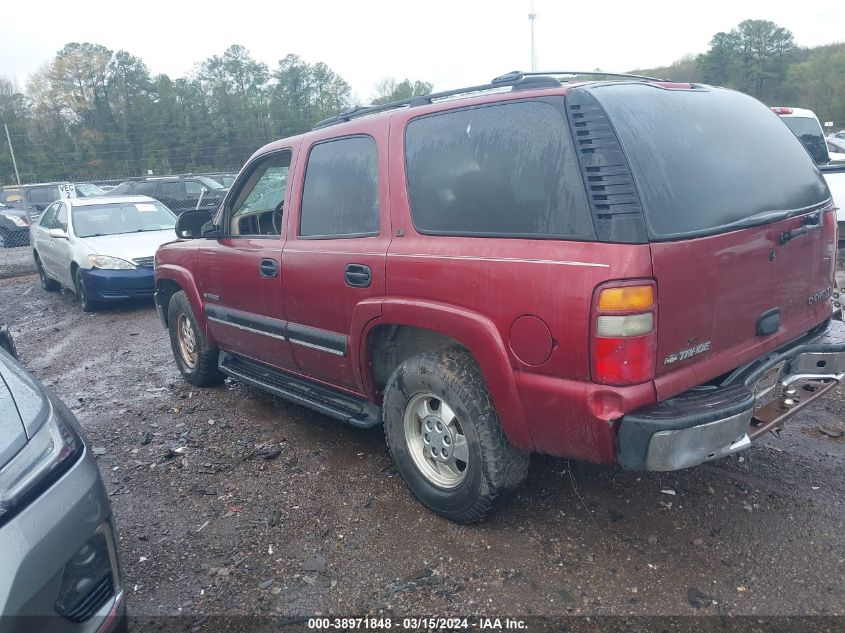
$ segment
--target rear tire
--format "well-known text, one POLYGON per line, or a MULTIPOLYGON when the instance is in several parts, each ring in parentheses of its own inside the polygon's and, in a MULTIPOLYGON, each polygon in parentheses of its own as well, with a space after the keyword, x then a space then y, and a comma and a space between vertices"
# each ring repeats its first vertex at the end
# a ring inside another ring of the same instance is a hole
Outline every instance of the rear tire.
POLYGON ((37 269, 42 289, 48 292, 54 292, 60 290, 60 284, 56 281, 49 277, 47 275, 39 258, 36 255, 35 260, 37 269))
POLYGON ((427 508, 457 523, 471 523, 484 519, 525 481, 531 456, 514 448, 506 439, 481 372, 474 359, 465 349, 451 348, 422 353, 402 362, 391 375, 385 390, 383 409, 385 434, 391 455, 401 476, 412 492, 427 508))
POLYGON ((74 274, 74 291, 80 306, 84 312, 92 312, 96 310, 98 306, 97 302, 93 301, 89 296, 87 288, 85 286, 84 279, 80 268, 77 268, 74 274))
POLYGON ((168 327, 173 354, 180 372, 186 381, 196 386, 209 386, 220 384, 226 377, 218 368, 219 349, 210 343, 198 325, 185 292, 179 291, 173 295, 167 307, 168 327))

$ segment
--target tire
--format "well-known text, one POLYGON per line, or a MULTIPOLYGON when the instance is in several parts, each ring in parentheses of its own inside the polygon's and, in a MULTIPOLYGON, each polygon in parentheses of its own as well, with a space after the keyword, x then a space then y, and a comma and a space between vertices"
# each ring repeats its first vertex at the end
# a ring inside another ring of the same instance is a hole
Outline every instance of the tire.
POLYGON ((185 292, 179 291, 173 295, 167 307, 168 327, 173 354, 180 372, 186 381, 195 386, 209 386, 220 384, 226 377, 218 368, 219 351, 216 346, 211 345, 198 325, 185 292))
POLYGON ((385 389, 383 407, 384 429, 389 450, 399 473, 413 494, 427 507, 439 515, 458 523, 472 523, 484 519, 525 481, 531 456, 512 447, 505 436, 481 372, 472 356, 460 347, 422 353, 402 362, 392 374, 385 389), (431 456, 441 451, 436 460, 431 456))
POLYGON ((51 278, 47 275, 39 258, 36 255, 35 259, 37 270, 39 276, 42 289, 48 292, 54 292, 60 290, 60 283, 51 278))
POLYGON ((83 276, 80 268, 77 268, 74 274, 74 290, 78 303, 84 312, 92 312, 96 310, 99 305, 89 297, 87 289, 85 287, 83 276))

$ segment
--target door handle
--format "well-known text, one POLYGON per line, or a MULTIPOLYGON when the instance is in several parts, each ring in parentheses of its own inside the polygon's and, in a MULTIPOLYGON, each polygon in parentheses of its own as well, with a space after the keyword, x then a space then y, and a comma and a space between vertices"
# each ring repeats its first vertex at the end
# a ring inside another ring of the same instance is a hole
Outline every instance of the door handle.
POLYGON ((273 278, 277 277, 278 273, 278 262, 273 259, 261 259, 259 266, 260 276, 267 278, 273 278))
POLYGON ((370 286, 372 278, 371 270, 368 266, 359 264, 347 264, 344 277, 346 284, 352 287, 358 287, 365 288, 370 286))

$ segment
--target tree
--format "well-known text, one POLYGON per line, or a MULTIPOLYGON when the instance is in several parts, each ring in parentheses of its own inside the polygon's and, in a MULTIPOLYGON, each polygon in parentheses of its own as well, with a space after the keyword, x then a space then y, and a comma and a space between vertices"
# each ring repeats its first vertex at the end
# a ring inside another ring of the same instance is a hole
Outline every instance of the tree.
POLYGON ((395 101, 405 100, 431 93, 433 86, 431 83, 422 81, 412 81, 407 78, 399 82, 392 78, 385 78, 376 85, 376 92, 374 97, 371 102, 374 105, 389 103, 395 101))

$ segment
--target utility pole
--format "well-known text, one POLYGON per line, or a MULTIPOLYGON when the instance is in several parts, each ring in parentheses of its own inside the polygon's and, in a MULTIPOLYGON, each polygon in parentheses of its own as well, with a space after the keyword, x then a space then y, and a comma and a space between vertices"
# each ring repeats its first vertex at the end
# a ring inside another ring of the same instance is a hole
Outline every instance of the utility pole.
POLYGON ((530 12, 528 16, 530 24, 531 54, 531 72, 537 72, 537 62, 535 46, 535 22, 537 15, 534 10, 534 0, 531 0, 530 8, 530 12))
POLYGON ((22 185, 21 184, 15 157, 13 148, 7 124, 4 122, 4 127, 12 159, 18 186, 22 185))

